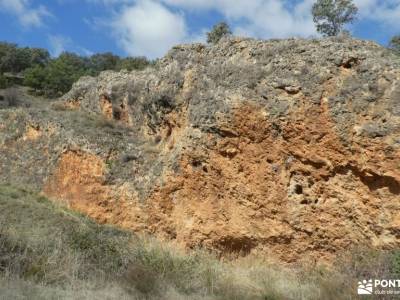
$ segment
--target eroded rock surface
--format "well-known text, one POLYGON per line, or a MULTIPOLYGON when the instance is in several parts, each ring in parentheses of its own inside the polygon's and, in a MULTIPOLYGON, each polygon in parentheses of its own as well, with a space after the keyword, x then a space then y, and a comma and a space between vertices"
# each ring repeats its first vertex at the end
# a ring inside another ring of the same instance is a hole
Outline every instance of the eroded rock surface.
POLYGON ((329 259, 338 251, 359 244, 383 248, 400 247, 400 61, 387 50, 371 42, 347 39, 302 40, 297 39, 266 41, 234 38, 223 40, 217 46, 187 45, 175 47, 152 68, 138 72, 104 72, 97 78, 82 78, 63 99, 62 110, 59 103, 52 108, 7 110, 0 112, 1 181, 16 181, 38 187, 51 197, 104 222, 174 240, 186 247, 202 246, 226 253, 264 253, 291 262, 307 257, 329 259))

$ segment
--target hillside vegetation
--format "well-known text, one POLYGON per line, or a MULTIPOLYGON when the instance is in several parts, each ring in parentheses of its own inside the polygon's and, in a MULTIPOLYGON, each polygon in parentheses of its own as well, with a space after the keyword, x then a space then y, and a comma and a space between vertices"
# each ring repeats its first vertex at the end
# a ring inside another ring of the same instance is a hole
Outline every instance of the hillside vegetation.
POLYGON ((1 184, 0 189, 0 270, 0 299, 7 299, 167 299, 350 299, 355 297, 354 278, 380 276, 388 278, 399 273, 399 255, 394 252, 375 252, 361 251, 353 252, 350 265, 345 258, 338 259, 334 269, 320 266, 279 267, 273 263, 250 257, 232 262, 221 262, 211 255, 198 250, 185 253, 170 245, 163 245, 150 239, 136 237, 130 233, 108 226, 98 225, 89 219, 50 202, 45 198, 23 189, 1 184))
POLYGON ((87 75, 96 76, 101 72, 105 70, 112 70, 119 71, 124 69, 129 71, 136 70, 141 70, 153 63, 144 57, 120 57, 109 52, 94 54, 90 56, 83 56, 69 52, 63 52, 57 57, 52 58, 46 49, 38 48, 20 47, 16 44, 4 42, 0 42, 0 89, 10 87, 17 83, 30 87, 34 93, 50 97, 60 96, 70 90, 73 83, 83 76, 87 75))

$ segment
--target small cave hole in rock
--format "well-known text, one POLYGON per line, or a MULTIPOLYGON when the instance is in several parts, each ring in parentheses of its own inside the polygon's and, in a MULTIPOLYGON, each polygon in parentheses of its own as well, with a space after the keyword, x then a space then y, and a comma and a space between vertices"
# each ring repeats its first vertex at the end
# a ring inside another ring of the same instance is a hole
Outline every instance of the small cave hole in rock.
POLYGON ((114 110, 113 112, 113 116, 115 120, 121 120, 121 111, 117 110, 114 110))
POLYGON ((294 192, 298 195, 304 194, 303 193, 303 187, 301 185, 297 184, 294 186, 294 192))
POLYGON ((345 61, 342 65, 343 67, 347 69, 351 69, 354 66, 358 64, 358 59, 356 58, 350 58, 349 60, 345 61))
POLYGON ((162 138, 160 135, 158 135, 154 138, 154 142, 157 144, 159 144, 161 142, 162 138))
POLYGON ((309 204, 309 203, 308 199, 304 199, 302 200, 301 200, 300 204, 304 205, 309 204))
POLYGON ((191 163, 192 167, 197 168, 201 167, 202 166, 202 162, 199 160, 193 160, 191 163))

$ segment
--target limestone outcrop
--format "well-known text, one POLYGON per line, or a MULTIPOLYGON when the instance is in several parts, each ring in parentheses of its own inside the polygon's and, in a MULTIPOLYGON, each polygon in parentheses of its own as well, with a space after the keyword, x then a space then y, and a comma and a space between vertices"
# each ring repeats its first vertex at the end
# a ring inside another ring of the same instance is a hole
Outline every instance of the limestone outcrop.
POLYGON ((243 255, 254 253, 271 255, 289 263, 311 257, 317 260, 329 260, 339 251, 359 244, 381 248, 400 247, 400 59, 373 42, 342 38, 307 40, 298 39, 265 41, 231 38, 211 47, 199 44, 176 46, 153 67, 139 72, 103 72, 98 78, 82 77, 61 100, 49 107, 0 110, 0 153, 1 181, 17 181, 39 189, 56 200, 61 201, 101 222, 113 224, 141 233, 149 233, 172 240, 187 248, 200 246, 224 253, 243 255))

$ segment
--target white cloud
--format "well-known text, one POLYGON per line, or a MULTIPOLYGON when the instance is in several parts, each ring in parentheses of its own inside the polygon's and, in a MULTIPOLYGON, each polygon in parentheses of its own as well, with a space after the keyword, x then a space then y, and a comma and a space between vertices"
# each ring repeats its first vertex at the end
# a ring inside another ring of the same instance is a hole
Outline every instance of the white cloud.
POLYGON ((53 57, 58 57, 62 52, 69 51, 77 53, 84 56, 90 56, 94 54, 94 52, 86 48, 76 44, 71 38, 66 36, 60 35, 48 35, 47 41, 50 49, 50 52, 53 57))
MULTIPOLYGON (((306 36, 315 34, 315 29, 311 15, 311 8, 315 0, 249 0, 245 1, 225 0, 159 0, 165 3, 180 8, 194 11, 205 10, 214 10, 220 13, 229 20, 234 29, 235 33, 239 34, 265 38, 273 37, 306 36)), ((394 26, 391 30, 400 30, 400 0, 353 0, 359 9, 359 20, 365 20, 374 21, 384 25, 394 26)))
POLYGON ((390 25, 395 27, 394 30, 400 30, 400 0, 355 0, 355 5, 359 8, 360 14, 359 19, 367 19, 379 22, 386 25, 390 25))
POLYGON ((43 19, 52 15, 45 6, 41 5, 35 8, 32 8, 29 0, 0 0, 0 9, 16 16, 21 25, 25 27, 39 27, 43 25, 43 19))
POLYGON ((84 47, 78 46, 77 48, 77 52, 84 56, 91 56, 95 54, 94 52, 84 47))
POLYGON ((86 0, 87 2, 97 4, 111 5, 120 4, 131 4, 135 2, 135 0, 86 0))
POLYGON ((62 52, 66 51, 66 48, 70 45, 72 44, 72 40, 69 37, 65 37, 61 35, 49 35, 48 38, 48 42, 50 46, 50 52, 53 57, 55 57, 59 56, 62 52))
POLYGON ((315 30, 312 20, 310 11, 314 0, 293 1, 285 0, 260 0, 244 1, 222 0, 160 0, 167 4, 180 8, 189 9, 194 11, 203 10, 215 10, 222 14, 232 25, 234 32, 238 34, 264 38, 274 37, 307 36, 314 34, 315 30))
POLYGON ((144 55, 151 58, 158 57, 165 54, 172 46, 185 40, 187 36, 187 28, 184 17, 182 14, 172 12, 163 5, 157 2, 149 0, 141 0, 130 6, 124 6, 120 12, 116 15, 112 24, 115 34, 122 48, 130 55, 144 55))

